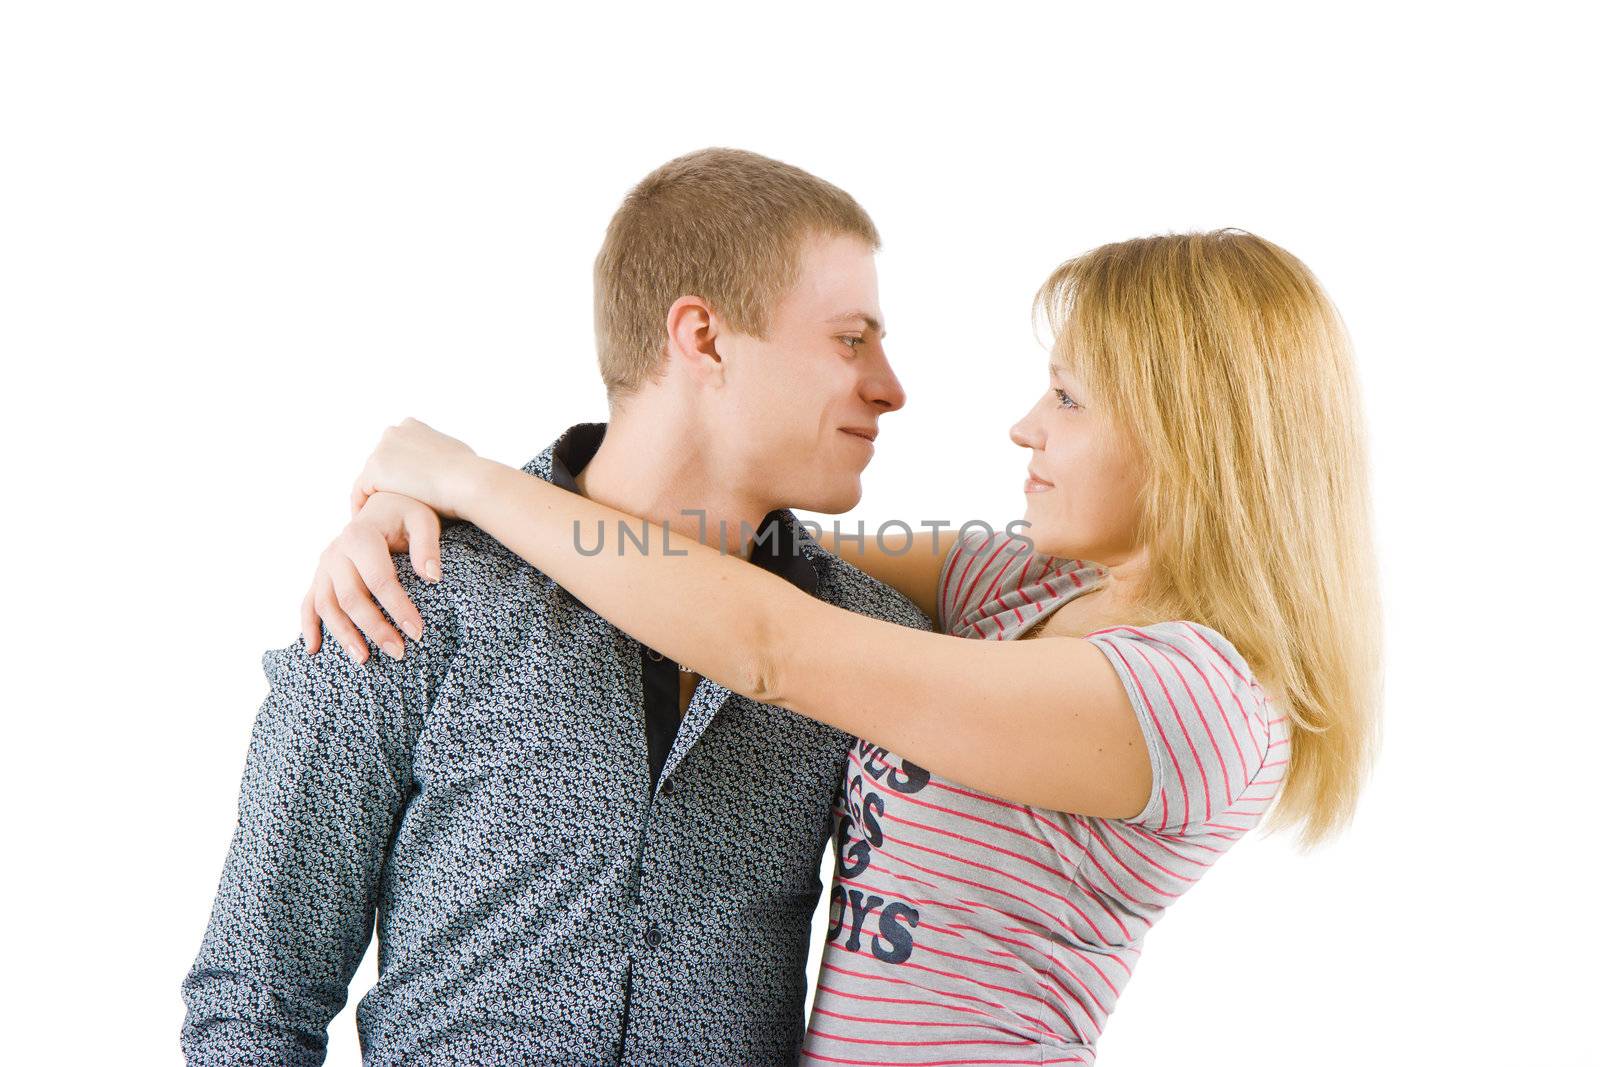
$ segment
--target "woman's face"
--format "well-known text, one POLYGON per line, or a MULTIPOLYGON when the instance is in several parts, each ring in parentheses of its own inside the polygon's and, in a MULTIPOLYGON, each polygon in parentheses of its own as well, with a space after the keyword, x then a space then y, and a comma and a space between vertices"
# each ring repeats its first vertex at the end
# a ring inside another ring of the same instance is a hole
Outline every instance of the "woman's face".
POLYGON ((1049 387, 1025 416, 1010 429, 1013 442, 1031 451, 1025 482, 1027 533, 1039 552, 1060 557, 1089 560, 1112 568, 1137 556, 1138 497, 1145 475, 1131 442, 1109 419, 1066 368, 1051 362, 1049 387))

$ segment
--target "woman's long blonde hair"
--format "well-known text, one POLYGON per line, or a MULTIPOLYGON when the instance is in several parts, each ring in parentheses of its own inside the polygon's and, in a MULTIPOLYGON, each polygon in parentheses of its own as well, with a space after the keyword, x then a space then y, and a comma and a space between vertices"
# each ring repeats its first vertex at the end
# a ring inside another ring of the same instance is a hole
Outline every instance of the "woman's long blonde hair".
POLYGON ((1379 593, 1371 529, 1364 422, 1350 347, 1341 317, 1306 266, 1280 247, 1242 230, 1153 236, 1103 246, 1057 267, 1035 298, 1054 335, 1054 353, 1142 452, 1147 464, 1139 542, 1149 547, 1150 583, 1140 607, 1146 620, 1189 619, 1226 635, 1261 679, 1281 692, 1291 726, 1287 774, 1268 827, 1299 826, 1303 844, 1317 843, 1349 822, 1376 748, 1382 655, 1379 593))

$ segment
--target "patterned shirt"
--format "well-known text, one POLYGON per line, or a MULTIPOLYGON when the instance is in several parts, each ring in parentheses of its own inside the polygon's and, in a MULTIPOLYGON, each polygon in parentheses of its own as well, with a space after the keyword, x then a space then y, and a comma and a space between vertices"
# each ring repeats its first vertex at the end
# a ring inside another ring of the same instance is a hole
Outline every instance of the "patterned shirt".
MULTIPOLYGON (((1276 793, 1287 753, 1284 723, 1231 643, 1209 627, 1177 620, 1144 627, 1112 627, 1087 636, 1108 658, 1127 691, 1143 733, 1152 769, 1152 792, 1142 811, 1130 819, 1086 817, 1004 801, 939 777, 863 740, 853 750, 837 817, 838 879, 832 891, 829 934, 805 1050, 808 1065, 1093 1064, 1096 1042, 1139 956, 1146 933, 1170 905, 1256 823, 1276 793)), ((1034 554, 1019 538, 974 535, 959 543, 943 564, 938 586, 940 626, 957 637, 1012 640, 1105 576, 1095 564, 1034 554)))
MULTIPOLYGON (((852 739, 836 730, 701 679, 681 724, 664 729, 650 678, 669 671, 672 719, 677 719, 676 671, 476 527, 460 522, 442 531, 442 582, 422 583, 399 555, 398 577, 424 618, 425 636, 397 662, 378 654, 358 666, 335 644, 310 657, 302 640, 262 655, 270 690, 255 719, 239 798, 238 819, 202 947, 181 988, 188 1010, 180 1041, 191 1065, 321 1064, 329 1021, 339 1012, 376 922, 379 979, 356 1008, 364 1061, 370 1065, 794 1063, 802 1040, 806 957, 832 803, 852 739)), ((906 598, 822 550, 786 509, 769 515, 752 562, 783 574, 830 603, 914 628, 931 626, 906 598)), ((576 425, 523 469, 565 487, 599 447, 605 424, 576 425)))

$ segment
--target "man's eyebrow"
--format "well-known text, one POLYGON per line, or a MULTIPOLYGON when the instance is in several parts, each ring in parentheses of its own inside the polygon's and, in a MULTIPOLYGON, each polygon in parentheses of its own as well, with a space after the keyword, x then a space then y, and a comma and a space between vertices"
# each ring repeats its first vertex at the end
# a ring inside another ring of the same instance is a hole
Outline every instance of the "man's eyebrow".
POLYGON ((886 336, 886 331, 879 320, 863 311, 854 311, 836 316, 828 320, 828 325, 837 326, 849 325, 858 322, 863 322, 868 330, 876 333, 881 337, 886 336))

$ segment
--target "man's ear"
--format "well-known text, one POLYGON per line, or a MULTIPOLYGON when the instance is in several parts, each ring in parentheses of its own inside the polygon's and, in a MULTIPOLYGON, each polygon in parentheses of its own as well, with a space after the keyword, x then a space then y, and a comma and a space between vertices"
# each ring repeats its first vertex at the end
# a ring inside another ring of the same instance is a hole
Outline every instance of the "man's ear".
POLYGON ((723 325, 705 300, 697 296, 681 296, 668 309, 666 325, 667 329, 668 360, 683 359, 698 379, 721 382, 724 365, 715 345, 723 325))

